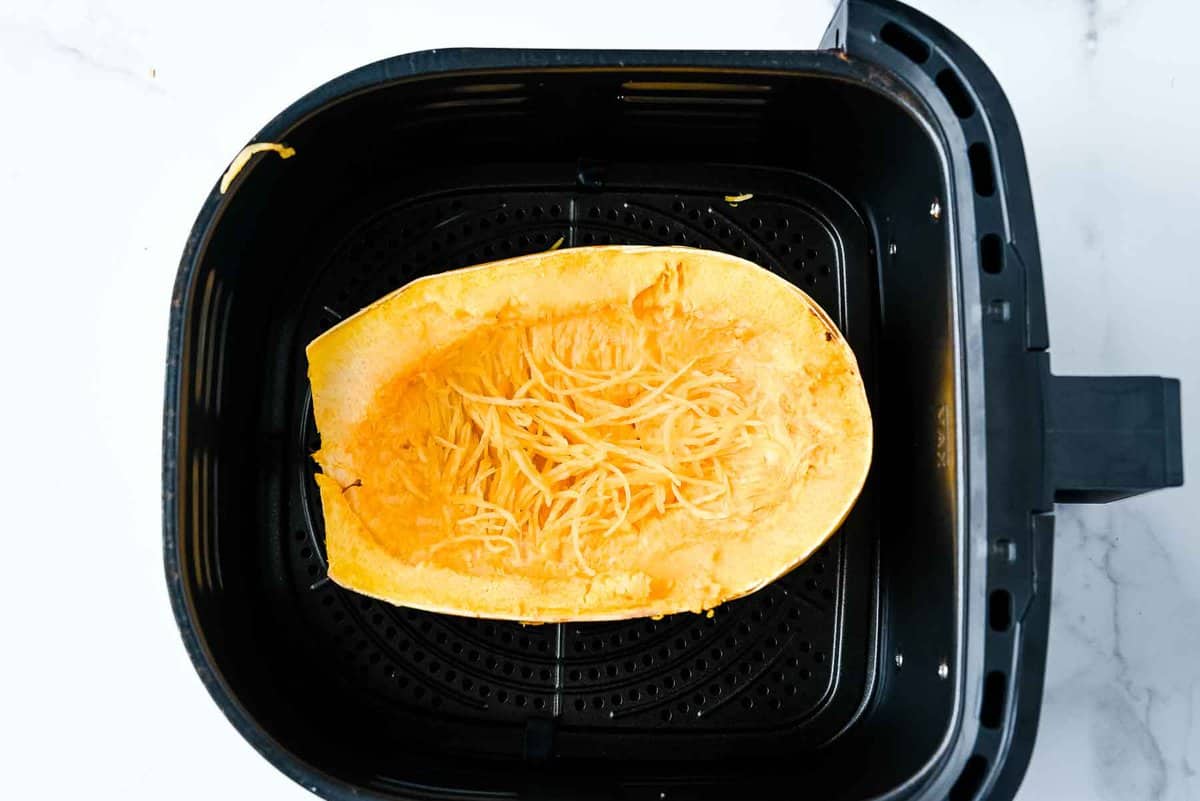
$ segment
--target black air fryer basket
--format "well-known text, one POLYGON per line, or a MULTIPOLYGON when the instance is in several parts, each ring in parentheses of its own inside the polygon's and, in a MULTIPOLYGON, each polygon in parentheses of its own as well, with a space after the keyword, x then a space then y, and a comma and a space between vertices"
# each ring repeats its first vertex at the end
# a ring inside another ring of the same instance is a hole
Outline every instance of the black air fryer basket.
POLYGON ((1181 482, 1178 381, 1156 378, 1060 378, 1049 374, 1042 278, 1028 179, 1015 120, 997 82, 964 43, 926 17, 886 0, 847 0, 837 11, 818 52, 699 52, 454 50, 405 55, 364 67, 320 87, 273 120, 255 140, 291 144, 297 156, 257 155, 225 194, 210 194, 185 249, 172 304, 164 438, 165 558, 171 597, 187 649, 210 692, 237 729, 284 773, 326 798, 535 799, 964 799, 1012 797, 1033 749, 1046 655, 1054 501, 1105 501, 1181 482), (872 475, 850 519, 812 559, 765 589, 705 616, 527 627, 395 608, 339 588, 325 577, 322 518, 309 454, 316 448, 303 346, 336 321, 420 275, 546 249, 562 237, 566 246, 618 243, 689 245, 734 253, 773 270, 809 293, 836 318, 860 360, 878 427, 872 475), (752 193, 735 207, 723 197, 752 193))

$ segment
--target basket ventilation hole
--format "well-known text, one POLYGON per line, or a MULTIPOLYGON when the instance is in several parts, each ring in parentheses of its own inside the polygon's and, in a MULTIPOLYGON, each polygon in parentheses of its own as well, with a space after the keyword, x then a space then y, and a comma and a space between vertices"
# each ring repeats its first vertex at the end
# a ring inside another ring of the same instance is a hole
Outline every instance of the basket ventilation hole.
POLYGON ((1010 628, 1012 621, 1012 599, 1009 591, 998 589, 992 592, 989 598, 989 625, 993 631, 1002 632, 1006 631, 1010 628))
POLYGON ((936 77, 936 83, 957 116, 961 119, 969 118, 974 112, 974 104, 966 89, 954 71, 950 69, 943 69, 936 77))
POLYGON ((1004 268, 1004 251, 1002 239, 996 234, 987 234, 980 239, 980 261, 982 269, 988 274, 999 274, 1004 268))
POLYGON ((880 38, 887 44, 917 64, 922 64, 928 60, 930 54, 929 47, 919 38, 907 30, 892 22, 887 22, 880 31, 880 38))
POLYGON ((989 149, 987 145, 981 142, 976 142, 968 147, 968 158, 972 175, 975 192, 982 197, 991 197, 995 191, 995 178, 989 149))
POLYGON ((987 774, 988 760, 980 755, 974 755, 967 762, 962 772, 949 793, 949 801, 970 801, 975 798, 987 774))
POLYGON ((982 702, 980 712, 980 721, 983 726, 992 729, 999 729, 1003 720, 1006 695, 1006 678, 1004 673, 999 671, 992 671, 987 674, 984 684, 982 702))

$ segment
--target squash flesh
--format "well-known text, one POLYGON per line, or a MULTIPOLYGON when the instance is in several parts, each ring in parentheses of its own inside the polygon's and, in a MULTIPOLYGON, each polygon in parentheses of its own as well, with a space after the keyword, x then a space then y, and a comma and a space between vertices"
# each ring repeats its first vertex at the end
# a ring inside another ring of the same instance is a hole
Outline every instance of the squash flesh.
POLYGON ((332 579, 346 586, 396 603, 441 611, 531 621, 605 619, 706 609, 759 587, 806 557, 836 528, 860 489, 870 457, 870 416, 853 356, 829 319, 801 291, 745 261, 688 249, 586 248, 513 260, 417 281, 323 335, 309 347, 315 413, 324 444, 317 455, 332 579))

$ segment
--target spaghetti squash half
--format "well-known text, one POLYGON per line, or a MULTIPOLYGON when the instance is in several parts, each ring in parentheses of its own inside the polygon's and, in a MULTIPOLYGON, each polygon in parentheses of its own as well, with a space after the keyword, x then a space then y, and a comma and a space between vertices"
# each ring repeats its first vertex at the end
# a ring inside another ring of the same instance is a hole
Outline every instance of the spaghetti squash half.
POLYGON ((532 622, 604 620, 704 610, 762 587, 801 562, 834 532, 856 501, 868 471, 872 446, 871 416, 855 357, 833 322, 811 298, 788 282, 739 257, 689 248, 616 246, 558 250, 420 278, 318 336, 307 348, 315 420, 323 441, 317 454, 330 578, 347 588, 397 604, 440 612, 532 622))

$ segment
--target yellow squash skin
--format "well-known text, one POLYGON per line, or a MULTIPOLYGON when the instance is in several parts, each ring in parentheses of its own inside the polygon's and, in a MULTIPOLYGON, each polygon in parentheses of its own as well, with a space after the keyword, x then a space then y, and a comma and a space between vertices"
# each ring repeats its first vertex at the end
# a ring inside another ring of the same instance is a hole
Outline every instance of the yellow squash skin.
POLYGON ((315 418, 323 442, 316 458, 331 578, 342 586, 399 605, 461 615, 538 622, 607 620, 705 610, 758 589, 802 562, 838 528, 860 493, 871 460, 873 423, 855 357, 833 322, 807 294, 762 268, 733 256, 695 249, 612 246, 552 251, 422 278, 383 298, 314 340, 307 348, 315 418))

